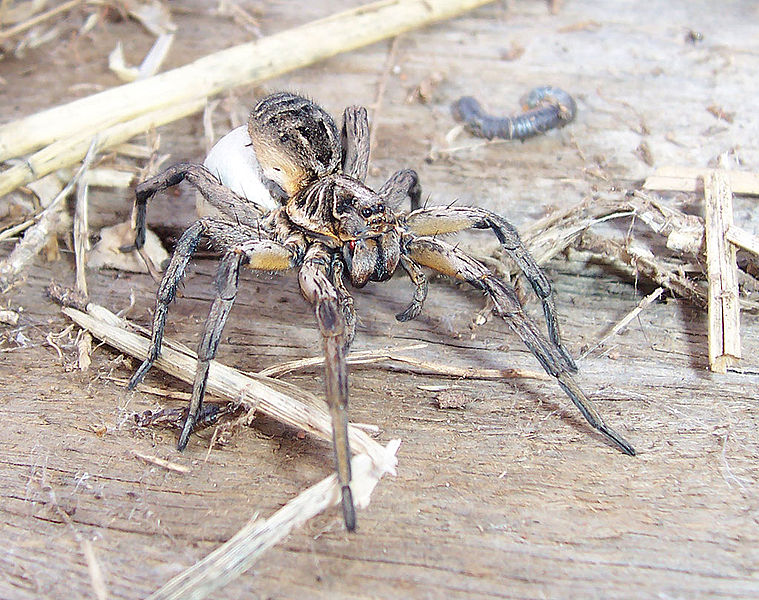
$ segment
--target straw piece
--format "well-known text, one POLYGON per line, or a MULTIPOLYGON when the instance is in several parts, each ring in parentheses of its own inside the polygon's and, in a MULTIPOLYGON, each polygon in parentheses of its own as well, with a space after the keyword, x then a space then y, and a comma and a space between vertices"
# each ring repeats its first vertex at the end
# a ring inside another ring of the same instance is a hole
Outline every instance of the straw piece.
MULTIPOLYGON (((525 369, 487 369, 471 367, 457 367, 452 365, 425 361, 400 354, 400 351, 416 350, 428 346, 424 343, 411 345, 384 349, 353 352, 347 356, 347 362, 354 365, 369 364, 384 361, 401 363, 401 367, 395 366, 395 368, 421 374, 433 374, 459 378, 494 380, 508 378, 522 378, 544 380, 552 379, 544 373, 525 369)), ((263 376, 276 377, 298 370, 306 369, 321 365, 325 362, 322 356, 285 362, 260 371, 256 374, 263 376)))
POLYGON ((0 31, 0 41, 8 39, 63 12, 70 10, 83 2, 83 0, 70 0, 45 12, 38 14, 27 20, 2 31, 0 31))
MULTIPOLYGON (((695 192, 701 190, 701 179, 708 170, 699 168, 671 166, 658 168, 653 175, 646 178, 643 188, 647 190, 664 191, 680 191, 695 192)), ((759 174, 746 172, 732 171, 725 171, 730 187, 735 194, 759 196, 759 174)))
POLYGON ((759 256, 759 237, 745 230, 733 225, 728 226, 725 236, 727 240, 731 243, 755 255, 759 256))
POLYGON ((200 111, 207 98, 234 87, 253 84, 286 72, 381 40, 427 24, 450 18, 493 0, 381 0, 339 13, 248 43, 236 46, 204 57, 188 65, 148 78, 114 88, 23 118, 0 127, 0 161, 27 153, 42 146, 74 136, 83 128, 103 128, 114 123, 129 120, 143 114, 190 101, 202 101, 195 112, 200 111))
POLYGON ((134 456, 146 462, 174 472, 186 474, 191 472, 191 468, 189 466, 166 460, 156 456, 144 454, 135 450, 132 451, 134 456))
MULTIPOLYGON (((25 161, 4 171, 0 176, 0 197, 20 186, 33 181, 51 172, 69 165, 80 160, 84 157, 93 138, 97 137, 98 141, 96 150, 100 151, 118 145, 147 130, 178 119, 201 110, 204 104, 204 100, 195 100, 142 115, 135 119, 105 128, 101 130, 88 124, 31 156, 25 161)), ((0 139, 3 134, 0 130, 0 139)))
MULTIPOLYGON (((288 535, 292 529, 303 524, 309 519, 340 501, 340 491, 335 474, 333 474, 301 493, 266 520, 259 520, 255 517, 233 537, 206 557, 173 579, 153 594, 146 600, 201 600, 238 577, 253 566, 261 554, 288 535)), ((353 478, 351 486, 357 507, 362 508, 368 504, 370 495, 384 471, 377 469, 367 455, 358 455, 351 460, 353 478)), ((382 450, 390 457, 394 457, 400 444, 400 440, 393 440, 382 450)))
POLYGON ((738 279, 735 246, 727 242, 726 233, 733 224, 732 201, 732 193, 727 175, 718 170, 704 174, 704 185, 708 296, 708 314, 709 326, 708 333, 709 363, 712 371, 723 373, 737 360, 741 358, 740 335, 740 309, 738 291, 738 279))
POLYGON ((36 223, 28 228, 22 239, 7 258, 0 262, 0 290, 6 289, 40 251, 57 228, 61 219, 63 211, 63 200, 87 170, 97 152, 97 137, 89 141, 89 148, 85 150, 83 162, 78 171, 42 212, 38 215, 36 223))
POLYGON ((612 337, 620 332, 646 308, 660 297, 664 290, 664 287, 658 287, 656 290, 642 299, 637 306, 612 327, 610 331, 605 335, 593 346, 581 354, 579 358, 582 359, 593 351, 601 346, 612 337))
MULTIPOLYGON (((207 387, 208 392, 257 410, 280 421, 331 442, 332 432, 330 416, 324 408, 310 405, 308 397, 304 402, 295 397, 295 387, 290 385, 284 393, 282 382, 265 378, 246 376, 227 366, 212 360, 209 372, 207 387)), ((149 339, 127 330, 129 323, 100 306, 89 303, 86 313, 70 308, 62 308, 63 312, 83 328, 87 329, 95 336, 121 351, 143 360, 147 355, 149 339)), ((194 353, 181 353, 165 344, 154 366, 188 383, 193 382, 197 359, 194 353)), ((389 472, 395 468, 395 458, 388 455, 383 447, 358 428, 349 426, 349 438, 352 449, 358 453, 364 452, 370 455, 375 464, 389 472)))
POLYGON ((73 232, 75 256, 75 267, 76 271, 75 280, 76 291, 86 298, 88 295, 88 291, 86 277, 86 255, 90 248, 89 239, 88 202, 89 188, 87 184, 80 182, 77 189, 74 217, 74 225, 73 232))
MULTIPOLYGON (((387 348, 375 350, 357 351, 351 352, 346 358, 347 364, 367 364, 384 360, 390 360, 392 351, 407 350, 416 350, 426 347, 427 343, 420 343, 418 344, 406 345, 395 348, 387 348)), ((308 358, 298 359, 284 362, 264 369, 257 372, 257 375, 268 377, 279 377, 294 371, 306 369, 324 364, 324 358, 320 356, 308 358)))
POLYGON ((82 178, 82 182, 91 187, 120 188, 129 188, 132 182, 135 178, 135 173, 133 172, 101 167, 102 168, 94 168, 85 173, 82 178))
POLYGON ((514 368, 504 369, 494 369, 471 367, 459 367, 452 365, 420 360, 399 355, 391 354, 390 359, 406 364, 408 371, 424 374, 435 374, 464 379, 496 380, 514 378, 519 378, 541 380, 550 380, 553 378, 544 373, 531 370, 514 368))

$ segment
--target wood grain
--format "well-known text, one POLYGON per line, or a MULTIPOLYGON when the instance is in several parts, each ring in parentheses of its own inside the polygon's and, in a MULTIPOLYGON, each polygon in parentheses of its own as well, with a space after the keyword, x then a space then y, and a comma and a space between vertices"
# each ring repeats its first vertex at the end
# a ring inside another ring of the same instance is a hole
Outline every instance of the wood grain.
MULTIPOLYGON (((759 596, 759 412, 759 327, 755 314, 744 315, 741 372, 709 373, 706 313, 684 301, 669 298, 651 305, 624 331, 580 361, 580 382, 608 421, 637 446, 638 457, 624 457, 593 434, 552 380, 469 381, 395 371, 376 365, 354 366, 351 375, 351 419, 380 425, 379 442, 402 438, 397 477, 382 480, 354 535, 345 534, 337 510, 319 517, 266 554, 256 568, 224 589, 224 598, 536 598, 755 598, 759 596), (440 409, 430 386, 462 386, 467 401, 462 409, 440 409)), ((403 166, 419 169, 425 196, 436 203, 471 202, 502 213, 520 227, 583 197, 632 188, 653 171, 635 151, 646 140, 656 167, 675 164, 704 168, 731 147, 745 164, 759 165, 759 112, 749 109, 759 74, 756 4, 747 0, 717 5, 706 0, 641 3, 564 2, 555 16, 545 3, 525 0, 480 8, 469 16, 399 37, 377 121, 371 178, 373 186, 403 166), (444 138, 455 125, 447 109, 451 101, 474 90, 493 112, 513 113, 520 95, 538 84, 558 85, 578 97, 578 120, 563 130, 525 143, 486 143, 459 133, 450 152, 444 138), (405 100, 433 72, 444 76, 425 104, 405 100), (732 124, 716 119, 706 108, 714 103, 736 113, 732 124), (516 61, 501 57, 513 42, 525 49, 516 61), (702 43, 686 40, 689 28, 703 33, 702 43)), ((94 597, 89 563, 77 534, 89 541, 110 598, 143 598, 233 536, 257 510, 265 517, 333 471, 331 446, 262 417, 209 455, 201 437, 178 455, 175 432, 135 427, 131 414, 175 402, 125 390, 106 377, 127 378, 137 365, 105 347, 96 347, 88 375, 77 371, 73 332, 57 340, 62 359, 45 338, 69 326, 42 294, 50 278, 74 282, 73 262, 66 254, 62 263, 33 265, 26 282, 2 299, 13 308, 24 307, 18 325, 0 330, 4 388, 0 434, 0 598, 94 597), (193 468, 187 475, 135 458, 134 450, 193 468)), ((462 367, 537 369, 533 358, 501 323, 473 323, 484 302, 480 294, 435 279, 421 318, 402 325, 393 319, 414 291, 404 276, 357 292, 358 350, 425 341, 416 358, 462 367)), ((269 277, 246 273, 218 354, 219 361, 253 372, 287 360, 319 355, 319 335, 293 276, 269 277)), ((104 63, 116 36, 126 40, 125 52, 145 53, 153 41, 133 22, 116 22, 84 39, 30 51, 25 61, 3 60, 0 117, 6 121, 84 94, 75 84, 114 85, 104 63)), ((633 282, 577 251, 549 263, 564 338, 575 356, 595 343, 653 289, 633 282)), ((338 115, 347 104, 373 104, 390 48, 387 41, 281 77, 239 96, 242 103, 275 88, 305 91, 338 115)), ((211 15, 202 0, 176 0, 177 36, 172 66, 247 39, 233 20, 211 15)), ((170 314, 167 333, 194 347, 212 297, 215 263, 198 260, 170 314)), ((118 312, 136 295, 130 318, 148 324, 156 287, 148 276, 89 271, 91 299, 118 312)), ((263 33, 283 30, 360 2, 266 3, 260 18, 263 33)), ((204 156, 201 118, 184 120, 161 130, 161 150, 177 160, 204 156)), ((127 191, 91 190, 90 223, 93 229, 127 219, 132 202, 127 191)), ((149 206, 152 224, 178 226, 192 220, 194 192, 183 187, 149 206)), ((759 233, 755 200, 735 196, 735 225, 759 233)), ((323 382, 319 370, 285 376, 288 381, 321 395, 323 382)), ((464 238, 464 245, 486 255, 495 244, 486 233, 464 238)), ((697 194, 675 194, 662 200, 699 213, 697 194)), ((187 391, 172 378, 151 374, 147 384, 187 391)), ((230 124, 217 112, 217 132, 230 124)))

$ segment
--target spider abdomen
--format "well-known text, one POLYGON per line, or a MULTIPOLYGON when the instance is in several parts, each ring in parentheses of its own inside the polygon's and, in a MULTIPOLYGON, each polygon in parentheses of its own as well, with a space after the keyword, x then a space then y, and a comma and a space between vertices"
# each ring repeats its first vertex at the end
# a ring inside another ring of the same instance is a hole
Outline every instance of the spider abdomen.
POLYGON ((281 92, 265 97, 251 111, 248 122, 248 132, 256 155, 265 175, 279 185, 292 197, 312 181, 335 172, 340 168, 342 153, 340 135, 332 117, 322 108, 306 98, 287 92, 281 92))

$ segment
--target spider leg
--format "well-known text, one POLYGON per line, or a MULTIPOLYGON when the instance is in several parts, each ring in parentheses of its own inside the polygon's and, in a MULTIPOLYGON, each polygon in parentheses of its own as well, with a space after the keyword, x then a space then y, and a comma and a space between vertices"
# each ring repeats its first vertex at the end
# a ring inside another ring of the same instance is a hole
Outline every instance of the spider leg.
POLYGON ((188 414, 178 441, 177 447, 181 452, 187 445, 189 438, 200 415, 211 360, 215 357, 222 332, 237 294, 238 286, 239 272, 245 258, 242 253, 233 251, 224 255, 219 265, 216 282, 216 296, 210 310, 198 348, 198 360, 193 385, 188 414))
POLYGON ((343 262, 339 255, 335 254, 332 261, 333 284, 337 292, 340 305, 346 323, 345 340, 345 354, 347 355, 348 350, 355 337, 356 315, 353 298, 345 286, 343 278, 345 267, 343 262))
POLYGON ((122 252, 126 252, 143 247, 145 239, 146 218, 147 202, 158 192, 178 184, 182 181, 186 181, 196 187, 208 202, 237 222, 247 225, 253 225, 267 210, 255 203, 239 196, 221 184, 217 178, 207 169, 203 165, 187 162, 175 164, 162 172, 137 185, 135 192, 136 224, 136 237, 133 245, 121 247, 122 252))
MULTIPOLYGON (((181 432, 177 447, 180 451, 184 450, 201 412, 210 363, 216 355, 222 332, 237 294, 239 274, 242 265, 266 271, 291 269, 297 262, 297 254, 290 248, 269 240, 251 240, 247 240, 228 251, 221 260, 216 281, 217 293, 208 316, 198 348, 198 359, 187 419, 181 432)), ((220 241, 229 248, 236 235, 229 233, 220 241)))
POLYGON ((412 212, 416 210, 421 206, 421 188, 418 175, 414 170, 408 169, 404 169, 396 172, 382 185, 378 193, 393 211, 397 211, 407 198, 409 199, 412 212))
POLYGON ((335 452, 338 482, 341 488, 343 517, 346 527, 349 531, 355 530, 356 524, 355 510, 350 486, 351 478, 350 451, 348 437, 348 378, 346 332, 347 326, 338 291, 331 281, 329 271, 332 263, 327 248, 316 242, 307 251, 299 276, 300 285, 303 296, 313 305, 318 325, 322 336, 325 359, 325 376, 326 398, 332 419, 334 448, 335 452))
POLYGON ((411 280, 415 285, 415 291, 412 301, 406 309, 400 313, 396 314, 396 319, 400 322, 405 322, 414 319, 419 315, 421 311, 428 292, 428 282, 425 274, 418 264, 402 253, 400 259, 400 264, 409 276, 411 280))
POLYGON ((476 207, 446 207, 438 206, 415 211, 408 216, 406 222, 411 232, 417 235, 430 236, 457 232, 467 229, 491 229, 498 239, 503 249, 518 266, 530 283, 536 294, 541 300, 549 337, 561 354, 561 361, 570 372, 577 372, 577 367, 571 355, 562 343, 550 281, 523 244, 515 227, 500 216, 490 211, 476 207))
POLYGON ((157 292, 156 305, 153 318, 150 344, 147 357, 130 379, 128 389, 134 389, 144 378, 146 374, 160 354, 165 324, 169 306, 176 296, 176 290, 190 260, 203 236, 207 219, 197 221, 184 231, 177 243, 173 254, 165 271, 157 292))
MULTIPOLYGON (((342 149, 342 169, 344 173, 361 181, 365 181, 367 175, 370 152, 370 133, 367 112, 364 107, 353 106, 345 108, 341 133, 342 149)), ((383 197, 388 205, 396 210, 406 198, 410 198, 411 210, 419 209, 421 198, 421 190, 417 173, 409 169, 399 171, 392 175, 379 191, 379 195, 383 197)))
POLYGON ((546 339, 534 323, 524 312, 513 289, 494 275, 483 265, 454 247, 442 241, 427 237, 411 238, 407 245, 407 252, 414 261, 449 276, 465 281, 488 294, 494 303, 494 312, 502 318, 521 339, 533 354, 547 373, 556 378, 559 385, 574 403, 591 426, 600 432, 623 452, 629 455, 635 455, 635 450, 623 437, 606 425, 596 408, 571 377, 571 371, 557 345, 546 339))
POLYGON ((343 121, 341 133, 342 147, 342 169, 345 174, 363 182, 367 177, 370 149, 370 135, 367 112, 364 107, 352 106, 345 109, 343 116, 343 121))
POLYGON ((178 446, 181 451, 186 446, 188 437, 201 408, 207 377, 209 361, 215 356, 220 336, 236 294, 239 269, 243 265, 262 270, 288 270, 299 262, 298 250, 269 240, 256 239, 257 232, 251 228, 235 225, 211 217, 207 217, 194 222, 181 236, 159 286, 152 326, 151 339, 147 357, 130 379, 127 389, 133 389, 141 382, 160 354, 168 309, 176 294, 176 290, 188 264, 202 237, 207 237, 213 245, 226 252, 220 264, 216 282, 216 295, 198 349, 198 361, 189 414, 178 446))

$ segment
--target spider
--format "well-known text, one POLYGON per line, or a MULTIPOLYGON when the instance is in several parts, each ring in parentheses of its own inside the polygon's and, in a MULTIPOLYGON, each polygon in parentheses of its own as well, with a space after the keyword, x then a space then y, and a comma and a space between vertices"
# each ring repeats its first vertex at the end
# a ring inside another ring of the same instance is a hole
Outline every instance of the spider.
POLYGON ((376 192, 363 183, 367 173, 369 152, 368 120, 365 108, 351 106, 344 111, 341 133, 330 115, 314 102, 292 93, 280 92, 261 99, 252 110, 247 124, 250 144, 260 167, 260 178, 278 204, 272 209, 232 191, 204 166, 188 162, 178 163, 136 186, 136 235, 133 250, 144 245, 147 201, 158 192, 186 180, 223 216, 206 216, 194 222, 180 237, 158 289, 149 354, 128 383, 131 390, 140 383, 160 353, 168 309, 189 262, 202 237, 223 254, 218 268, 215 297, 198 346, 198 360, 188 414, 178 441, 178 450, 185 449, 201 410, 210 362, 216 354, 221 334, 237 294, 239 270, 244 266, 261 271, 299 270, 299 285, 304 298, 312 305, 323 342, 325 361, 325 394, 333 425, 333 440, 344 524, 350 532, 357 526, 351 490, 350 452, 347 433, 348 377, 346 355, 354 337, 356 317, 346 279, 355 287, 388 280, 399 266, 405 270, 414 286, 413 300, 395 317, 403 323, 418 316, 429 290, 423 266, 474 286, 491 298, 494 313, 503 318, 583 414, 587 422, 626 454, 635 455, 633 447, 604 422, 597 410, 571 377, 578 367, 562 343, 550 283, 523 244, 515 228, 499 215, 479 207, 449 206, 418 207, 422 189, 414 170, 399 170, 376 192), (476 260, 437 236, 470 229, 490 230, 524 274, 542 303, 548 336, 544 336, 522 308, 513 289, 476 260), (411 204, 411 213, 399 208, 408 200, 411 204))

